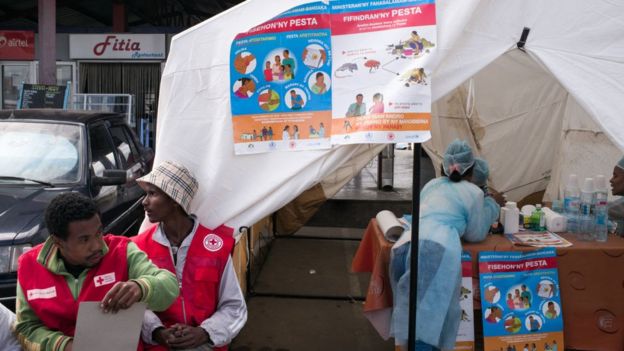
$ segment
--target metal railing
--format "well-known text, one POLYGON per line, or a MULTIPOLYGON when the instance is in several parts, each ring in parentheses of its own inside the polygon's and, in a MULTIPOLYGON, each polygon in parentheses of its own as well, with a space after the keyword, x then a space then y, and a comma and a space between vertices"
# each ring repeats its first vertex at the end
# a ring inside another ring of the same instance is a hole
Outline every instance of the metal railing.
POLYGON ((70 105, 72 109, 87 110, 121 113, 126 114, 128 124, 134 128, 136 125, 135 100, 134 95, 128 94, 72 94, 70 105))

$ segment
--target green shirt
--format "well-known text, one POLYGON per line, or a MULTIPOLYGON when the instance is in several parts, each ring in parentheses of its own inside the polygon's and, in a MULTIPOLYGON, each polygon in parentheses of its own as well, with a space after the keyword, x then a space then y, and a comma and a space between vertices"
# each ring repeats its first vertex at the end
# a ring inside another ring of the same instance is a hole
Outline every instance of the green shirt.
MULTIPOLYGON (((130 241, 127 248, 127 255, 128 275, 129 279, 138 283, 142 291, 142 297, 141 302, 145 302, 148 309, 155 311, 162 311, 167 309, 179 295, 179 287, 176 276, 166 270, 160 269, 149 260, 144 252, 139 249, 134 243, 130 241)), ((57 351, 64 350, 68 342, 74 338, 65 335, 61 332, 48 329, 41 321, 31 308, 18 281, 17 289, 15 334, 25 350, 57 351)), ((63 261, 58 257, 58 248, 49 237, 38 256, 36 261, 45 265, 46 257, 50 256, 46 268, 53 273, 63 275, 74 298, 78 297, 89 270, 85 269, 77 279, 67 272, 63 261)), ((108 253, 108 247, 104 244, 104 254, 108 253)))
POLYGON ((294 72, 296 71, 295 63, 294 59, 289 57, 290 58, 284 58, 282 61, 282 65, 287 66, 285 65, 290 65, 291 67, 291 71, 294 72))
POLYGON ((352 103, 349 107, 346 116, 349 117, 357 117, 366 115, 366 105, 367 104, 363 103, 359 105, 356 103, 352 103))

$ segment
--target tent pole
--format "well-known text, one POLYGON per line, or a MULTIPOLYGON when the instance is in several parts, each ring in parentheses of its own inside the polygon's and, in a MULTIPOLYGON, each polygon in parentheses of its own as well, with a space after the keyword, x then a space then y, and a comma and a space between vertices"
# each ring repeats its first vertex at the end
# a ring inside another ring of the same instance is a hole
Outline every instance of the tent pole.
POLYGON ((420 197, 420 169, 421 143, 415 143, 413 150, 413 169, 412 192, 412 220, 411 243, 410 282, 409 314, 408 345, 408 351, 415 351, 416 335, 416 312, 417 290, 418 268, 418 254, 419 232, 419 219, 420 197))

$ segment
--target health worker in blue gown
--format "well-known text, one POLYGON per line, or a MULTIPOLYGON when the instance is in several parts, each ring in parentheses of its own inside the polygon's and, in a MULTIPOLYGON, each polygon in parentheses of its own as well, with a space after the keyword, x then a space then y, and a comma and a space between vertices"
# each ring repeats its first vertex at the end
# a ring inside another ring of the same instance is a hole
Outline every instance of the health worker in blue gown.
MULTIPOLYGON (((486 192, 472 182, 473 175, 488 180, 483 164, 479 164, 475 173, 475 159, 471 148, 465 141, 455 140, 447 147, 443 162, 443 176, 432 180, 425 185, 420 194, 420 213, 416 335, 417 341, 416 350, 453 349, 461 316, 460 300, 462 239, 471 242, 477 242, 485 239, 491 225, 497 220, 503 200, 502 196, 494 191, 486 192)), ((398 345, 407 345, 409 318, 410 242, 400 245, 401 239, 392 250, 390 276, 394 298, 391 332, 398 345)), ((408 231, 403 235, 412 235, 408 231)))

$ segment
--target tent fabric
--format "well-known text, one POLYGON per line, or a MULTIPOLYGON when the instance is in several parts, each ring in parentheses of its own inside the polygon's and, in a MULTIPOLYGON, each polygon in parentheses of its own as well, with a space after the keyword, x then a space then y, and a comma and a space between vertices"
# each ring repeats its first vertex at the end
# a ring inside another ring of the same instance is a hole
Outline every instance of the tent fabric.
POLYGON ((437 161, 439 152, 456 136, 470 141, 476 154, 487 160, 490 165, 490 187, 508 194, 508 200, 518 200, 534 192, 545 189, 548 183, 554 157, 558 147, 567 92, 561 87, 556 80, 524 53, 514 50, 503 55, 482 70, 465 83, 452 95, 439 100, 433 108, 432 139, 426 148, 438 150, 432 158, 437 161))
MULTIPOLYGON (((448 143, 456 137, 467 139, 477 154, 490 162, 490 184, 496 189, 506 191, 510 199, 515 200, 548 187, 547 196, 554 197, 560 190, 560 178, 573 171, 581 178, 588 172, 600 172, 608 176, 624 148, 624 119, 619 115, 624 108, 624 37, 616 34, 624 32, 624 6, 614 1, 555 0, 546 2, 538 0, 468 0, 462 1, 440 0, 436 2, 437 13, 438 49, 433 53, 432 96, 433 105, 432 139, 425 147, 436 163, 448 143), (523 52, 515 48, 524 27, 531 29, 523 52), (575 121, 593 125, 586 131, 574 129, 575 121)), ((234 156, 229 91, 229 49, 235 35, 263 22, 292 7, 308 2, 301 0, 280 1, 249 0, 174 37, 161 83, 155 164, 167 159, 174 159, 184 164, 196 174, 200 183, 199 194, 192 206, 201 221, 209 227, 226 223, 231 226, 249 225, 285 205, 301 193, 340 171, 357 157, 373 158, 378 146, 360 145, 342 146, 320 151, 281 152, 243 156, 234 156)))
MULTIPOLYGON (((475 4, 469 18, 462 22, 461 40, 447 41, 440 40, 440 51, 444 54, 432 76, 433 101, 432 138, 426 145, 426 150, 435 162, 441 162, 440 154, 448 143, 457 137, 468 139, 479 155, 488 160, 491 167, 490 179, 492 187, 506 192, 509 200, 519 200, 530 194, 547 188, 545 201, 561 197, 563 180, 571 173, 577 173, 580 179, 598 174, 609 175, 624 147, 624 119, 620 116, 624 103, 624 37, 613 34, 624 32, 624 6, 610 1, 576 1, 480 1, 475 4), (515 47, 524 27, 531 28, 523 53, 515 47)), ((440 11, 453 11, 454 4, 438 1, 438 15, 447 16, 440 11)), ((439 23, 438 31, 443 34, 445 30, 439 23)))
POLYGON ((251 225, 267 215, 281 208, 303 192, 326 178, 348 180, 355 175, 353 167, 367 162, 379 152, 380 145, 357 145, 337 147, 330 150, 268 153, 235 157, 234 152, 229 94, 229 59, 230 45, 237 33, 244 32, 290 8, 308 2, 299 0, 279 1, 252 0, 241 4, 177 35, 172 40, 170 51, 161 82, 156 141, 157 145, 155 165, 165 160, 174 159, 193 171, 200 183, 199 188, 191 209, 205 226, 212 227, 225 223, 235 228, 251 225), (344 177, 345 170, 350 170, 348 177, 344 177))

